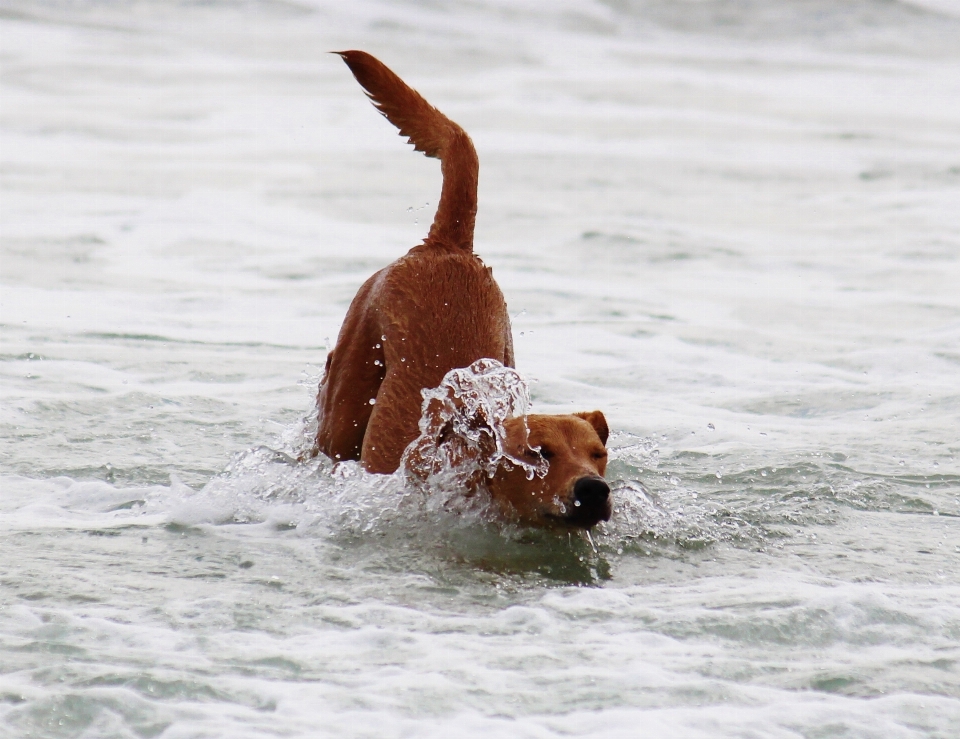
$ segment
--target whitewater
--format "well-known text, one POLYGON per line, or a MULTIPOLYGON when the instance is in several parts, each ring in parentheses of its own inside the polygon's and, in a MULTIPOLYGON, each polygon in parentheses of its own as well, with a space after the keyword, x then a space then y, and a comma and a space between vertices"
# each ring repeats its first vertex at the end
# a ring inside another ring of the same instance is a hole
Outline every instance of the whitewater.
POLYGON ((475 0, 464 2, 278 0, 0 0, 0 737, 676 737, 682 739, 955 739, 960 733, 960 8, 954 0, 475 0), (481 164, 476 250, 498 279, 512 315, 519 381, 509 387, 538 414, 602 409, 608 419, 613 518, 586 536, 521 529, 498 520, 480 503, 322 459, 297 462, 315 429, 314 402, 322 367, 359 284, 424 238, 439 196, 440 166, 410 148, 371 106, 333 49, 373 52, 473 136, 481 164))

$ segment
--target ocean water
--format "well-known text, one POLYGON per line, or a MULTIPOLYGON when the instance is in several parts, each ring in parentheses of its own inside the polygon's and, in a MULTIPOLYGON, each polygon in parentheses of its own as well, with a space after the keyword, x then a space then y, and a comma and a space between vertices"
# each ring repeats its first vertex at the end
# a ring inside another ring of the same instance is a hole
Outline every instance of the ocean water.
POLYGON ((955 739, 960 733, 960 7, 954 0, 474 0, 470 2, 292 1, 0 0, 0 737, 586 737, 955 739), (326 351, 359 284, 426 234, 439 191, 439 166, 415 153, 371 107, 333 49, 362 48, 378 56, 474 136, 482 166, 476 250, 493 269, 512 311, 518 362, 537 412, 602 409, 609 418, 614 517, 587 538, 512 529, 451 499, 440 501, 350 465, 298 464, 326 351))

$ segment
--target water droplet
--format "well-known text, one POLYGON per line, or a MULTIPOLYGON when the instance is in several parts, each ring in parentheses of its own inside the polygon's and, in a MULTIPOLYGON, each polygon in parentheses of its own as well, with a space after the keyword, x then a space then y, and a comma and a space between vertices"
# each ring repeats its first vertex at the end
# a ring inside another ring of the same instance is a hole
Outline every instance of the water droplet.
POLYGON ((376 403, 376 399, 374 398, 370 398, 368 402, 370 405, 374 405, 376 403))
POLYGON ((382 335, 381 338, 382 341, 386 341, 387 339, 386 335, 382 335))
POLYGON ((761 470, 761 473, 760 473, 762 477, 766 477, 768 473, 767 472, 766 470, 761 470))
POLYGON ((707 426, 710 430, 715 430, 715 425, 712 423, 708 423, 707 426))

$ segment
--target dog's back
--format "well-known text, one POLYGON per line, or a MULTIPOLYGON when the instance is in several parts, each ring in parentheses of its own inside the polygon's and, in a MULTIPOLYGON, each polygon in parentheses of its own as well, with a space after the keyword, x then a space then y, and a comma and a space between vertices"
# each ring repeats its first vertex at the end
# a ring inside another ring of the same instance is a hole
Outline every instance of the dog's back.
POLYGON ((512 336, 505 301, 489 270, 473 253, 473 236, 477 206, 478 158, 469 136, 375 58, 361 51, 339 52, 376 107, 420 151, 441 161, 443 184, 436 217, 424 242, 372 277, 361 288, 348 311, 334 350, 329 355, 318 398, 319 420, 317 448, 335 460, 359 459, 367 470, 386 474, 397 470, 404 449, 417 436, 422 389, 436 387, 449 369, 468 366, 480 358, 493 358, 513 367, 512 336))

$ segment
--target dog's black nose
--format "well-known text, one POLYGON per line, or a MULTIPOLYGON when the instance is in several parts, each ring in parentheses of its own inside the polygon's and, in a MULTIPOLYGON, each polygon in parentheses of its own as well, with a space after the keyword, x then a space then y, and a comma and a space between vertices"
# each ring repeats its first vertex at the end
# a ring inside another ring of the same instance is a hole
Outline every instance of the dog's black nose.
POLYGON ((594 509, 604 507, 608 500, 610 491, 609 487, 603 479, 598 477, 586 477, 578 479, 574 486, 574 497, 576 502, 589 509, 594 509))

